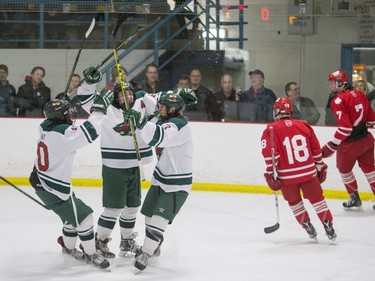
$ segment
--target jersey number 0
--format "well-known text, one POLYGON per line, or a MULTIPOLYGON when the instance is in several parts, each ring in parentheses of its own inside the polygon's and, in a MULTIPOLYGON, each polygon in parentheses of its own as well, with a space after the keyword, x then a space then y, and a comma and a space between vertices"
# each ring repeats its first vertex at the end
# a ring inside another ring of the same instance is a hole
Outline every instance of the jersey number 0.
POLYGON ((37 152, 38 160, 37 159, 38 169, 41 171, 45 171, 47 170, 49 166, 48 153, 48 149, 44 142, 38 142, 37 152))

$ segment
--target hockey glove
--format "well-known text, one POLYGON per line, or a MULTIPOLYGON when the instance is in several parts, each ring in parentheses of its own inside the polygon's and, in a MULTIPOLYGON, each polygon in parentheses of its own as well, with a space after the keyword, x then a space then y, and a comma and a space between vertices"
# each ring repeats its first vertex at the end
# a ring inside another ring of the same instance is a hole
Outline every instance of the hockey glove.
POLYGON ((323 146, 321 150, 322 150, 322 156, 323 158, 327 158, 333 155, 336 151, 338 146, 331 141, 330 141, 325 145, 323 146))
POLYGON ((140 130, 146 125, 147 121, 147 116, 143 115, 142 113, 132 109, 127 109, 129 110, 124 110, 123 114, 124 118, 124 123, 130 124, 134 126, 136 128, 140 130))
POLYGON ((320 182, 321 183, 322 183, 326 180, 327 174, 327 170, 328 166, 324 163, 323 165, 319 165, 315 166, 317 167, 317 175, 320 182))
POLYGON ((264 176, 266 181, 268 185, 272 190, 277 191, 281 189, 281 184, 280 180, 276 179, 275 181, 273 174, 265 173, 264 172, 264 176))
POLYGON ((102 79, 102 73, 94 67, 91 67, 93 66, 87 68, 83 71, 83 75, 87 84, 94 84, 99 83, 102 79))
POLYGON ((95 96, 93 104, 91 107, 90 112, 95 111, 100 111, 106 114, 108 106, 112 103, 114 97, 113 92, 114 91, 110 90, 103 89, 100 93, 95 96))
POLYGON ((198 99, 194 91, 190 89, 186 88, 182 89, 178 89, 177 91, 177 94, 182 97, 185 103, 186 104, 188 105, 193 104, 197 104, 198 100, 198 99))
POLYGON ((113 126, 114 131, 115 131, 121 135, 122 136, 126 136, 131 135, 131 129, 129 124, 124 122, 123 122, 119 124, 114 127, 113 126))

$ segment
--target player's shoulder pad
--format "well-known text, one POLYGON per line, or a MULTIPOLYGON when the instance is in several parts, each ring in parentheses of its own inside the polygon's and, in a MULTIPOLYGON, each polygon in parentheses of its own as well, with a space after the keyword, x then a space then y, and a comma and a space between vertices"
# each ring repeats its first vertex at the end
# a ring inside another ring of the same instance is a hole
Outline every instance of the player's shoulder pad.
POLYGON ((167 120, 165 123, 173 123, 177 128, 179 130, 185 126, 188 125, 188 121, 183 116, 179 116, 177 117, 173 117, 167 120))

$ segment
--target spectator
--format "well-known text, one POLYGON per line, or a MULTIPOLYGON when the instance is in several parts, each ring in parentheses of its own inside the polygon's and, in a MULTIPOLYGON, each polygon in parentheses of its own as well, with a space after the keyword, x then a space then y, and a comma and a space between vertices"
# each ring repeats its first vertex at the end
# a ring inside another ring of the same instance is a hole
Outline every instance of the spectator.
POLYGON ((46 86, 42 80, 45 76, 45 70, 42 66, 37 66, 32 69, 31 74, 25 77, 25 84, 21 85, 18 90, 16 98, 16 105, 18 109, 18 116, 27 117, 44 117, 43 110, 46 103, 51 100, 50 88, 46 86))
POLYGON ((191 81, 189 75, 183 74, 181 74, 179 78, 178 77, 177 88, 183 89, 187 88, 190 89, 191 87, 191 81))
POLYGON ((88 118, 89 114, 82 108, 81 103, 78 98, 79 97, 76 97, 77 86, 80 82, 81 79, 79 74, 73 74, 68 88, 68 93, 65 94, 64 92, 59 93, 56 97, 56 99, 64 99, 68 101, 71 105, 74 112, 77 118, 88 118))
POLYGON ((187 105, 185 110, 185 114, 188 119, 193 120, 212 120, 211 113, 209 109, 211 105, 213 99, 213 95, 212 91, 201 84, 202 77, 201 72, 198 68, 193 68, 190 73, 191 88, 194 92, 199 101, 195 104, 187 105))
POLYGON ((248 114, 252 116, 250 121, 254 122, 263 123, 268 123, 273 121, 273 113, 272 109, 273 105, 276 100, 276 96, 272 90, 264 87, 264 74, 261 70, 257 69, 249 72, 251 87, 246 91, 240 94, 240 102, 250 103, 254 105, 253 111, 248 114))
POLYGON ((330 106, 338 126, 333 136, 332 140, 322 147, 322 157, 325 158, 332 156, 337 150, 336 161, 336 165, 349 196, 349 200, 343 203, 344 210, 353 210, 358 211, 362 210, 362 203, 358 191, 358 184, 352 169, 358 161, 358 165, 364 174, 368 182, 373 193, 375 194, 375 176, 374 153, 374 137, 368 130, 368 126, 374 127, 375 121, 375 114, 371 107, 367 98, 361 91, 353 89, 349 82, 348 74, 342 70, 338 70, 329 74, 328 78, 330 89, 337 94, 331 102, 330 106))
POLYGON ((7 79, 8 77, 8 69, 7 65, 1 64, 0 67, 0 116, 16 116, 16 112, 14 102, 16 91, 13 85, 11 85, 7 79))
MULTIPOLYGON (((117 66, 115 65, 111 70, 111 79, 107 86, 106 85, 106 90, 110 90, 113 89, 116 83, 120 82, 119 74, 118 73, 117 66)), ((125 80, 126 80, 127 72, 126 68, 124 66, 120 66, 124 79, 125 80)))
POLYGON ((293 103, 293 107, 292 118, 302 120, 306 122, 311 125, 315 125, 319 120, 320 114, 313 101, 309 98, 300 96, 300 89, 296 82, 290 82, 285 85, 285 91, 286 95, 293 103))
POLYGON ((159 77, 159 75, 158 66, 154 63, 149 63, 146 67, 146 79, 143 85, 143 90, 149 93, 155 93, 166 90, 165 86, 158 81, 159 77))
POLYGON ((354 85, 354 87, 356 90, 360 90, 361 91, 365 94, 367 95, 369 94, 369 90, 367 82, 363 80, 357 80, 354 85))
POLYGON ((297 221, 301 226, 308 233, 309 237, 316 240, 317 233, 310 220, 309 214, 305 208, 301 193, 305 199, 309 200, 324 227, 326 234, 330 240, 335 240, 337 236, 332 224, 333 218, 330 210, 323 195, 321 184, 325 181, 327 173, 327 166, 322 159, 322 153, 319 142, 311 126, 303 122, 291 118, 293 107, 291 100, 287 98, 278 98, 273 107, 276 122, 268 124, 261 137, 262 148, 262 152, 266 165, 266 169, 265 178, 270 188, 275 191, 281 190, 284 198, 288 203, 297 221))
POLYGON ((372 109, 375 110, 375 90, 372 91, 371 94, 369 89, 368 84, 366 81, 362 80, 357 80, 354 85, 354 88, 357 90, 359 90, 366 94, 366 95, 368 99, 371 104, 372 109))
POLYGON ((232 76, 228 74, 224 74, 221 79, 221 90, 220 90, 214 94, 214 99, 211 105, 211 112, 212 120, 215 121, 220 121, 225 120, 225 113, 224 102, 227 101, 237 101, 237 97, 236 92, 233 88, 232 76))

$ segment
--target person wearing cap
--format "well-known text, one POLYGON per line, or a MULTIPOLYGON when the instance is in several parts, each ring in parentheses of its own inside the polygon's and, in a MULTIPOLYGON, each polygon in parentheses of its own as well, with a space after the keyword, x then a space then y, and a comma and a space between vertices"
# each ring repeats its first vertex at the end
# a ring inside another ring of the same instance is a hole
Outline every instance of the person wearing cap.
POLYGON ((251 87, 247 90, 240 94, 240 102, 248 103, 252 104, 249 114, 250 118, 249 121, 253 122, 262 123, 268 123, 273 122, 273 112, 272 108, 274 103, 276 100, 276 96, 272 90, 268 88, 264 87, 264 75, 263 71, 258 69, 249 72, 251 87))
POLYGON ((7 79, 8 75, 8 69, 7 65, 3 64, 0 64, 0 116, 16 116, 14 101, 16 93, 15 87, 9 83, 7 79))

